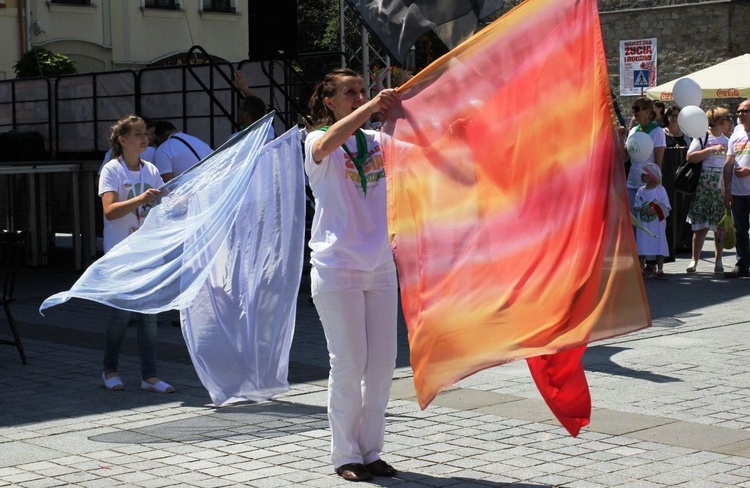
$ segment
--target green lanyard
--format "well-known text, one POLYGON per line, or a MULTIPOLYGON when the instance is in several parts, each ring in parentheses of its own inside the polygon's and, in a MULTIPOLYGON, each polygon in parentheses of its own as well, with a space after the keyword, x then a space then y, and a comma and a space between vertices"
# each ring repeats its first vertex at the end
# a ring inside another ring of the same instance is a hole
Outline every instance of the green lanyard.
POLYGON ((658 127, 658 124, 653 121, 650 121, 645 127, 645 128, 638 124, 636 128, 636 131, 642 131, 648 134, 654 129, 658 127))
MULTIPOLYGON (((367 194, 367 179, 364 170, 363 164, 367 157, 367 143, 365 135, 361 129, 357 129, 355 133, 355 137, 357 149, 357 157, 353 156, 345 143, 341 146, 342 148, 353 162, 358 172, 360 178, 361 186, 365 195, 367 194)), ((329 125, 318 128, 324 132, 328 131, 329 125)))

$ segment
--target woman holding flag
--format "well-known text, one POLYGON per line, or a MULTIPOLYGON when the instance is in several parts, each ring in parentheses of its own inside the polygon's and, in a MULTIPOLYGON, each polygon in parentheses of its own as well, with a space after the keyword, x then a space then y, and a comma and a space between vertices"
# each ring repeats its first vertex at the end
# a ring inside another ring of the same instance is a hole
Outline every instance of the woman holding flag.
POLYGON ((313 130, 305 140, 305 168, 315 199, 316 208, 311 231, 311 294, 325 332, 331 367, 329 378, 328 413, 332 434, 332 462, 337 474, 350 481, 362 481, 376 476, 393 476, 397 471, 380 458, 385 432, 385 416, 396 358, 397 286, 396 270, 387 234, 385 177, 379 132, 360 129, 373 113, 387 110, 398 99, 396 90, 386 89, 367 101, 364 80, 351 69, 335 69, 316 88, 309 102, 314 122, 313 130))

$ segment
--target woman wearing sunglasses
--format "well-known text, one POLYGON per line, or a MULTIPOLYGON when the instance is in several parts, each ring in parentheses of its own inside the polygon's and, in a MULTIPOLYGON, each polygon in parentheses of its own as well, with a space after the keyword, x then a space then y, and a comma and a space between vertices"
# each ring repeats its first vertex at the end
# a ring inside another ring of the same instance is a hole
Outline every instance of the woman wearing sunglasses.
POLYGON ((628 133, 628 138, 640 130, 646 133, 652 138, 654 148, 652 153, 646 160, 641 163, 637 163, 631 160, 631 165, 628 176, 627 183, 627 187, 629 203, 629 208, 633 208, 635 204, 635 196, 637 191, 643 184, 641 180, 641 176, 644 166, 649 163, 655 163, 661 171, 666 144, 665 139, 665 131, 655 121, 656 115, 654 108, 653 102, 645 97, 642 97, 635 100, 632 106, 633 117, 637 123, 628 133))
POLYGON ((683 133, 679 126, 678 119, 680 109, 677 107, 670 107, 665 114, 665 120, 666 124, 663 125, 665 133, 666 148, 683 147, 689 147, 692 140, 690 137, 683 133))
MULTIPOLYGON (((688 212, 687 221, 691 226, 693 232, 691 261, 686 271, 690 273, 696 272, 704 242, 709 231, 717 232, 717 225, 724 215, 724 206, 721 188, 721 176, 726 158, 726 152, 729 140, 727 134, 731 134, 732 122, 729 112, 726 108, 711 108, 706 112, 709 124, 709 129, 705 136, 692 141, 687 154, 687 161, 694 164, 702 162, 702 168, 696 192, 693 198, 688 212)), ((714 233, 715 257, 714 273, 719 273, 723 272, 722 256, 723 246, 714 233)))

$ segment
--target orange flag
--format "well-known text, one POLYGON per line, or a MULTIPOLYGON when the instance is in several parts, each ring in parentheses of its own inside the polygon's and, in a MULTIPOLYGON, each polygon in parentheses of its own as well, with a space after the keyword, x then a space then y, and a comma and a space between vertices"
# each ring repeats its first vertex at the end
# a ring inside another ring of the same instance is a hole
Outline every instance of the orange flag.
POLYGON ((638 262, 627 202, 621 150, 616 130, 596 0, 528 0, 421 72, 400 89, 401 101, 391 109, 384 124, 383 147, 387 172, 389 229, 397 261, 404 313, 407 323, 415 385, 420 406, 424 409, 441 390, 479 370, 526 357, 539 390, 556 416, 573 435, 589 421, 590 398, 580 359, 588 342, 627 333, 650 325, 650 316, 638 262))

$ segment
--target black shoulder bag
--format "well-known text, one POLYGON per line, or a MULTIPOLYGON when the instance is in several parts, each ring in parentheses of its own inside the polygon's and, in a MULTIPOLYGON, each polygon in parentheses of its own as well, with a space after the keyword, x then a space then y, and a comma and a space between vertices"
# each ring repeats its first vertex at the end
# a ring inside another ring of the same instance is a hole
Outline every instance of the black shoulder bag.
MULTIPOLYGON (((702 169, 702 162, 696 163, 690 163, 686 160, 681 163, 675 174, 674 190, 685 193, 692 194, 696 192, 702 169)), ((708 132, 704 139, 700 140, 701 149, 705 149, 708 139, 708 132)))
POLYGON ((175 135, 174 134, 171 138, 179 141, 189 148, 190 151, 194 154, 198 161, 202 160, 201 159, 199 155, 191 145, 185 140, 175 135))

